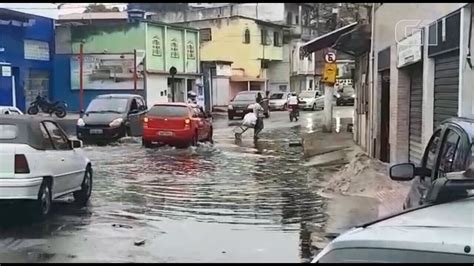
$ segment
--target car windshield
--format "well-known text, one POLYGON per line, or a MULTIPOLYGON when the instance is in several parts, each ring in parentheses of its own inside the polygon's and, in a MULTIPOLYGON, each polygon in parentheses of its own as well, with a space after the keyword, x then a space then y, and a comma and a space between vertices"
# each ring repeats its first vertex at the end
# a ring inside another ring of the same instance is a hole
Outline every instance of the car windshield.
POLYGON ((126 112, 128 99, 118 98, 99 98, 92 100, 86 111, 86 113, 104 113, 108 112, 115 113, 122 113, 126 112))
POLYGON ((256 94, 250 93, 241 93, 237 95, 234 99, 236 101, 255 101, 256 99, 256 94))
POLYGON ((17 137, 18 133, 18 129, 16 125, 6 124, 0 124, 0 139, 5 140, 9 140, 14 139, 17 137))
POLYGON ((151 108, 148 113, 149 116, 164 117, 187 117, 189 116, 189 112, 187 107, 183 106, 163 105, 156 105, 151 108))
POLYGON ((284 94, 282 93, 274 93, 276 94, 272 94, 270 97, 270 99, 283 99, 284 94))
POLYGON ((311 98, 315 96, 315 92, 313 91, 303 91, 305 92, 301 92, 299 96, 299 97, 304 98, 311 98))

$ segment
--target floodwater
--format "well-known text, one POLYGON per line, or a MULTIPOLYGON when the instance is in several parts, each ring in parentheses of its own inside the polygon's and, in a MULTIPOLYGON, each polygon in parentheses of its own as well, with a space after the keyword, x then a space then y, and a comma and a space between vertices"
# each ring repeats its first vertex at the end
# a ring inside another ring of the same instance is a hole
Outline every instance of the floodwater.
POLYGON ((305 118, 299 125, 291 127, 285 119, 286 127, 271 126, 272 120, 282 119, 275 117, 265 121, 269 127, 262 134, 262 138, 254 145, 250 132, 240 143, 233 142, 231 128, 224 119, 215 121, 215 145, 203 144, 197 148, 177 149, 166 147, 154 149, 143 149, 139 139, 133 138, 124 139, 119 143, 102 147, 92 146, 85 147, 83 151, 93 162, 94 176, 93 193, 89 207, 79 209, 70 203, 70 197, 54 203, 53 214, 45 222, 37 223, 22 219, 21 208, 8 208, 4 210, 0 224, 0 262, 308 262, 311 257, 311 227, 325 223, 324 199, 316 193, 318 189, 310 179, 303 164, 301 147, 290 147, 289 143, 299 139, 299 130, 305 127, 305 118))

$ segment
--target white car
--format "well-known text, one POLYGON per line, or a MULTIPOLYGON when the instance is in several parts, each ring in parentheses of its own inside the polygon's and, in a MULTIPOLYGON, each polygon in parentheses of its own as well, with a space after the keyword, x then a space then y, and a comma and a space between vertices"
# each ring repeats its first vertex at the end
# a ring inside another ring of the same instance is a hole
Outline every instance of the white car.
POLYGON ((286 110, 287 106, 287 102, 290 94, 287 92, 274 92, 270 94, 269 99, 269 106, 270 110, 286 110))
POLYGON ((299 104, 300 108, 301 109, 306 110, 304 109, 309 109, 313 110, 313 111, 317 109, 316 103, 316 99, 321 96, 321 94, 319 90, 306 90, 308 91, 304 91, 299 94, 299 97, 302 102, 299 104))
POLYGON ((92 189, 92 166, 90 160, 81 153, 82 142, 77 140, 69 140, 64 132, 57 123, 50 119, 30 116, 24 116, 0 115, 0 200, 4 201, 21 200, 31 200, 32 213, 38 218, 43 219, 50 213, 52 200, 73 193, 75 203, 81 206, 86 205, 90 197, 92 189))
POLYGON ((11 115, 11 114, 16 115, 23 115, 23 114, 17 107, 11 106, 0 106, 0 114, 11 115))

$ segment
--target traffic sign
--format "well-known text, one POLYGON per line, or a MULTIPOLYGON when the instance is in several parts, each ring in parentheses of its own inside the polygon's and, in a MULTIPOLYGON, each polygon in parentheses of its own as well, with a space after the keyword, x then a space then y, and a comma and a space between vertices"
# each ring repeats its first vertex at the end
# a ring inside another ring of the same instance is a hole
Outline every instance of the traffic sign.
POLYGON ((325 66, 323 74, 323 78, 322 78, 321 82, 328 84, 333 85, 336 83, 337 71, 337 64, 333 63, 326 63, 325 66))
POLYGON ((335 63, 336 61, 336 54, 333 52, 327 52, 325 55, 325 62, 328 63, 335 63))

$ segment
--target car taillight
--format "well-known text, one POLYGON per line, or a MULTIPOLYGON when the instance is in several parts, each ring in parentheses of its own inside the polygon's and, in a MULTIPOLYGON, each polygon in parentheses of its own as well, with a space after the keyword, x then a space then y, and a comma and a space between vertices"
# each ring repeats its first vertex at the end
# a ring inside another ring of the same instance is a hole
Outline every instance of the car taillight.
POLYGON ((143 125, 144 127, 148 127, 149 118, 148 117, 144 117, 143 121, 143 125))
POLYGON ((15 155, 15 174, 26 174, 30 173, 30 171, 28 163, 26 158, 25 155, 20 154, 16 154, 18 155, 15 155))
POLYGON ((184 120, 185 124, 185 129, 191 128, 190 127, 191 120, 190 119, 186 119, 184 120))

